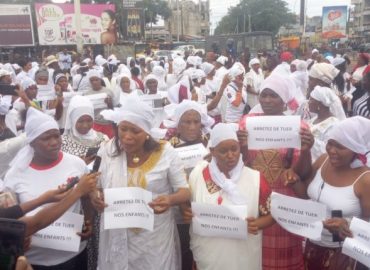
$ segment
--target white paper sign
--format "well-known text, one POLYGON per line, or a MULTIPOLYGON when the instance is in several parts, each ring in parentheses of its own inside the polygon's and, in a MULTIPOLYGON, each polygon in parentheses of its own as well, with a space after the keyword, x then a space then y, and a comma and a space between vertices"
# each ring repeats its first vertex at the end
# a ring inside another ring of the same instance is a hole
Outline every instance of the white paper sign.
POLYGON ((351 222, 350 227, 351 232, 352 230, 353 238, 346 238, 343 244, 342 253, 346 255, 355 259, 370 268, 370 223, 354 217, 351 222))
POLYGON ((207 149, 206 149, 202 143, 201 143, 193 145, 176 148, 175 149, 183 163, 185 169, 192 168, 194 168, 200 160, 202 160, 208 153, 207 149))
POLYGON ((31 240, 32 246, 72 252, 78 252, 79 250, 81 237, 76 234, 82 231, 84 217, 85 216, 70 212, 66 212, 63 216, 47 227, 39 231, 33 235, 31 240))
POLYGON ((299 133, 301 121, 299 116, 258 116, 256 117, 248 117, 246 120, 246 126, 248 134, 248 149, 256 150, 267 149, 292 148, 301 149, 301 142, 299 133))
POLYGON ((154 109, 163 109, 164 105, 163 98, 160 94, 156 94, 154 95, 143 95, 139 96, 142 101, 146 103, 151 107, 154 109))
POLYGON ((104 230, 123 228, 142 228, 153 232, 154 224, 154 213, 153 209, 149 207, 148 203, 152 201, 153 196, 151 192, 137 187, 126 187, 122 188, 104 189, 104 193, 105 203, 109 206, 104 209, 104 230))
POLYGON ((81 95, 81 93, 77 92, 70 91, 68 92, 63 92, 63 107, 65 107, 65 108, 69 106, 70 101, 73 97, 77 95, 81 95))
POLYGON ((56 98, 56 94, 54 88, 49 86, 50 85, 38 85, 37 88, 38 86, 37 98, 35 98, 39 101, 44 101, 55 100, 56 98))
POLYGON ((246 221, 247 215, 247 205, 216 205, 192 202, 192 213, 193 211, 192 225, 193 233, 203 236, 210 237, 215 237, 239 239, 247 239, 248 234, 246 221))
POLYGON ((320 240, 323 228, 322 221, 326 219, 326 213, 327 209, 326 205, 309 200, 305 200, 292 197, 273 192, 272 191, 271 200, 271 213, 276 222, 286 230, 292 233, 314 240, 320 240))
POLYGON ((87 99, 88 97, 92 103, 94 107, 94 109, 105 109, 107 108, 107 104, 105 103, 105 99, 109 96, 105 93, 100 93, 98 94, 86 95, 87 99))

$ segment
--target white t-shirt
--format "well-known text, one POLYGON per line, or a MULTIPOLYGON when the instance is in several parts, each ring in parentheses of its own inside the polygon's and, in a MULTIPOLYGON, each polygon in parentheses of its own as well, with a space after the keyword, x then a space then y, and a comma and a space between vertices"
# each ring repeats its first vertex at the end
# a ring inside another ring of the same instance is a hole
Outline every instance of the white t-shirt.
POLYGON ((233 83, 230 83, 225 90, 224 95, 226 97, 227 101, 225 117, 225 121, 228 123, 238 123, 242 116, 247 102, 247 92, 245 88, 246 87, 243 87, 242 92, 242 100, 239 105, 240 106, 234 106, 232 103, 236 100, 238 87, 233 83))
MULTIPOLYGON (((55 189, 60 185, 65 183, 69 177, 80 176, 87 172, 87 168, 84 162, 80 158, 66 153, 60 152, 58 160, 52 165, 47 167, 39 168, 30 165, 26 170, 5 175, 4 186, 12 190, 17 194, 20 204, 32 200, 36 198, 48 190, 55 189)), ((31 242, 31 248, 25 255, 31 264, 49 266, 61 264, 69 260, 78 255, 78 253, 68 252, 37 247, 33 247, 31 242)), ((69 212, 80 213, 81 207, 80 202, 76 202, 72 207, 67 210, 69 212)), ((86 244, 84 243, 80 245, 80 252, 85 248, 86 244)))

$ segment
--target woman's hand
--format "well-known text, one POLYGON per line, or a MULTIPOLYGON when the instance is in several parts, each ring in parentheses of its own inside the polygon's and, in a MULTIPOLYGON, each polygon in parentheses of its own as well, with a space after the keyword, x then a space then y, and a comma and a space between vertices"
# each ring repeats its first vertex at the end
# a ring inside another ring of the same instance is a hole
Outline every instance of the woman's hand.
POLYGON ((191 207, 187 206, 185 207, 181 207, 183 219, 184 223, 189 224, 193 221, 192 220, 193 216, 191 207))
POLYGON ((248 132, 245 130, 238 130, 237 133, 238 140, 240 145, 240 147, 247 147, 248 145, 248 132))
POLYGON ((16 265, 15 270, 33 270, 32 266, 29 264, 25 256, 21 256, 17 258, 17 262, 16 265))
POLYGON ((346 219, 340 218, 332 218, 325 220, 323 223, 324 227, 332 233, 334 234, 338 234, 340 238, 344 239, 343 240, 347 237, 353 237, 352 233, 349 228, 349 225, 346 219))
POLYGON ((81 233, 77 233, 77 236, 78 234, 81 238, 81 241, 83 241, 89 238, 90 238, 93 233, 93 228, 92 224, 90 220, 85 220, 82 230, 82 232, 81 233))
POLYGON ((284 180, 284 185, 287 186, 293 185, 297 183, 300 179, 299 175, 295 173, 295 171, 291 168, 289 168, 284 171, 282 175, 284 180))
POLYGON ((109 206, 104 202, 104 196, 102 191, 98 190, 94 191, 89 194, 91 203, 95 209, 99 212, 103 212, 105 207, 109 206))
POLYGON ((153 209, 155 214, 161 214, 167 211, 172 205, 171 199, 170 195, 163 195, 159 196, 150 203, 149 202, 149 206, 153 209))
POLYGON ((259 230, 259 228, 256 222, 256 218, 252 217, 250 217, 246 219, 248 228, 248 233, 250 234, 257 235, 259 230))
POLYGON ((65 185, 61 185, 63 186, 58 187, 58 189, 55 189, 47 191, 40 196, 40 199, 42 202, 43 203, 41 204, 58 202, 65 198, 69 193, 70 195, 71 190, 67 190, 65 185))
POLYGON ((96 190, 97 177, 101 174, 99 172, 95 172, 97 173, 86 174, 81 177, 78 183, 75 188, 75 191, 79 193, 81 197, 88 194, 96 190))
POLYGON ((81 159, 84 160, 85 164, 87 165, 94 161, 96 157, 96 155, 91 155, 93 156, 80 156, 81 159))
POLYGON ((309 129, 305 128, 301 128, 300 132, 301 144, 301 151, 309 151, 312 147, 314 143, 314 137, 309 129))

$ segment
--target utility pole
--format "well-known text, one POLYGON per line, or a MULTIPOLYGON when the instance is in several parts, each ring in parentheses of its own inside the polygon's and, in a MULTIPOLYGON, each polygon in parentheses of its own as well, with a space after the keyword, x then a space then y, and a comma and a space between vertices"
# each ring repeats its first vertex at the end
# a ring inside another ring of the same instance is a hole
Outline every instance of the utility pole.
POLYGON ((75 0, 74 3, 74 9, 76 25, 76 38, 77 52, 81 54, 83 53, 83 40, 82 35, 81 16, 81 11, 80 0, 75 0))
POLYGON ((180 14, 179 9, 179 0, 176 0, 177 20, 177 24, 176 22, 177 28, 177 42, 179 42, 180 38, 180 29, 179 14, 180 14))
POLYGON ((245 34, 246 30, 246 5, 244 1, 243 6, 243 31, 245 34))
POLYGON ((252 17, 250 13, 248 13, 248 32, 251 33, 252 31, 252 21, 251 17, 252 17))

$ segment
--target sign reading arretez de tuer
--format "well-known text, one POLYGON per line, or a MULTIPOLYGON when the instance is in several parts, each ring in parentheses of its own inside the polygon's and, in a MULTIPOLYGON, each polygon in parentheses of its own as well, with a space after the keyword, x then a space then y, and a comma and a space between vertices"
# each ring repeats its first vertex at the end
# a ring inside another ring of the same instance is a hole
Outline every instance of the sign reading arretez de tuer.
POLYGON ((135 8, 137 3, 139 3, 143 1, 141 0, 123 0, 123 7, 126 8, 135 8))

